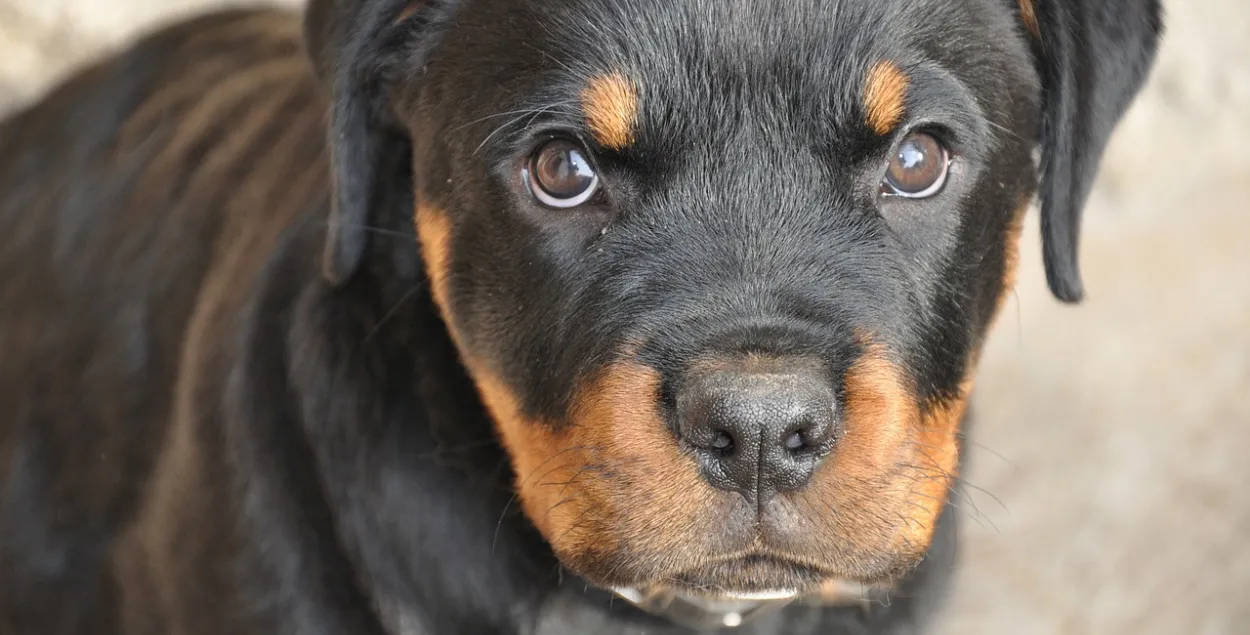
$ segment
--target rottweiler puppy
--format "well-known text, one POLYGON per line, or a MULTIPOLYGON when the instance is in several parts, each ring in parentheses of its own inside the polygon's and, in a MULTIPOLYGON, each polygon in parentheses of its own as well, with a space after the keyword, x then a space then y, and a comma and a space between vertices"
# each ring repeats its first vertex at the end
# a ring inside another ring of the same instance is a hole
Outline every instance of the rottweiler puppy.
POLYGON ((1048 283, 1060 301, 1079 301, 1078 221, 1110 132, 1149 72, 1162 22, 1157 0, 316 0, 302 16, 269 10, 230 10, 167 26, 72 77, 0 128, 0 631, 7 635, 402 635, 740 632, 795 635, 911 632, 921 628, 949 585, 962 441, 978 351, 1012 281, 1022 215, 1038 194, 1048 283))

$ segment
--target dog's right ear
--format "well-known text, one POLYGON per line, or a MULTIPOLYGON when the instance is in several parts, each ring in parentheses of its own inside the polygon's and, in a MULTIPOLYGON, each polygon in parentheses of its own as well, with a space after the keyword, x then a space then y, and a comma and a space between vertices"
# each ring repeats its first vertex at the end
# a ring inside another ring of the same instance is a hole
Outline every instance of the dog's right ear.
POLYGON ((394 189, 410 187, 410 174, 398 174, 394 168, 407 164, 408 138, 392 113, 392 93, 397 78, 404 68, 420 67, 422 53, 430 49, 434 30, 441 20, 450 0, 309 0, 304 19, 304 40, 316 73, 329 95, 328 136, 332 198, 323 256, 323 276, 334 285, 344 282, 357 271, 369 245, 369 227, 384 219, 377 218, 402 197, 394 189))
POLYGON ((1029 32, 1037 69, 1042 83, 1043 118, 1041 134, 1042 176, 1039 190, 1042 207, 1043 254, 1049 287, 1055 296, 1065 302, 1079 302, 1084 294, 1078 259, 1081 213, 1096 177, 1103 151, 1118 121, 1141 88, 1153 64, 1162 29, 1162 11, 1159 0, 1016 0, 1024 27, 1029 32))

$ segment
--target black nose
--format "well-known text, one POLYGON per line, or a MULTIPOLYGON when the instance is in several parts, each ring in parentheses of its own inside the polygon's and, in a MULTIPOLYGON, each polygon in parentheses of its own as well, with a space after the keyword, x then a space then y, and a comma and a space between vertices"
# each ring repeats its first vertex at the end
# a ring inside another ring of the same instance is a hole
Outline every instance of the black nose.
POLYGON ((707 480, 717 488, 741 493, 749 499, 762 501, 779 491, 796 490, 806 485, 821 458, 829 453, 837 436, 838 418, 836 397, 831 381, 813 364, 799 361, 774 360, 766 364, 723 365, 693 373, 679 390, 677 400, 679 434, 700 455, 707 480))

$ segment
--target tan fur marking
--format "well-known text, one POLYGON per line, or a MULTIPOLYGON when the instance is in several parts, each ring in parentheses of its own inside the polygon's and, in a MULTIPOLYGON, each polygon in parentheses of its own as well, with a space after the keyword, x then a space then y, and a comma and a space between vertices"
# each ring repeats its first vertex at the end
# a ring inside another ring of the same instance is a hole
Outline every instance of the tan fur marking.
POLYGON ((1040 29, 1038 24, 1033 0, 1018 0, 1020 16, 1027 29, 1034 38, 1040 38, 1040 29))
POLYGON ((1004 248, 1004 265, 1003 286, 1004 292, 1008 292, 1015 287, 1018 277, 1019 255, 1019 242, 1023 227, 1024 212, 1017 214, 1008 227, 1004 248))
MULTIPOLYGON (((1002 282, 998 292, 999 294, 990 321, 991 325, 996 320, 1017 282, 1019 263, 1019 245, 1025 218, 1032 199, 1032 195, 1025 195, 1007 226, 1004 238, 1002 282)), ((972 364, 975 365, 979 360, 979 351, 972 356, 972 364)))
POLYGON ((1004 267, 1002 288, 1004 297, 1015 287, 1018 275, 1019 259, 1019 245, 1024 223, 1028 208, 1032 198, 1027 196, 1015 212, 1013 217, 1007 228, 1004 247, 1004 267))
POLYGON ((845 399, 843 409, 844 432, 832 455, 826 458, 806 490, 797 494, 796 508, 830 507, 835 513, 815 529, 813 546, 848 564, 847 576, 860 582, 889 583, 897 575, 905 573, 927 551, 958 467, 958 428, 964 400, 951 404, 920 405, 906 372, 869 333, 856 333, 865 350, 844 377, 845 399), (887 563, 880 562, 881 555, 889 557, 887 563))
POLYGON ((597 140, 606 147, 619 150, 629 146, 634 141, 634 131, 638 114, 638 99, 637 92, 632 82, 618 72, 606 75, 592 78, 581 94, 582 104, 587 124, 597 140))
POLYGON ((847 563, 846 576, 866 581, 861 576, 879 577, 889 574, 881 569, 879 557, 888 554, 894 567, 904 568, 917 555, 911 550, 901 554, 896 545, 903 523, 916 511, 908 506, 909 468, 901 467, 913 463, 912 444, 919 430, 921 413, 899 367, 886 356, 880 347, 869 343, 864 354, 849 369, 844 379, 845 397, 842 414, 844 431, 832 454, 824 459, 807 488, 792 495, 795 508, 830 509, 833 513, 820 519, 819 525, 803 534, 807 549, 828 553, 830 558, 847 563))
POLYGON ((959 467, 959 429, 972 389, 972 381, 969 376, 960 387, 959 394, 950 400, 925 407, 922 417, 920 429, 912 448, 914 472, 911 476, 913 480, 909 487, 909 520, 900 536, 899 547, 905 550, 928 549, 939 516, 949 497, 950 488, 954 487, 959 467))
POLYGON ((619 362, 577 391, 568 424, 559 427, 525 417, 510 389, 494 375, 474 364, 473 376, 513 463, 518 495, 524 511, 566 563, 576 563, 588 557, 627 549, 636 553, 667 554, 688 548, 699 518, 707 518, 708 492, 691 460, 680 453, 658 412, 659 375, 652 369, 633 362, 619 362))
POLYGON ((908 78, 895 63, 888 61, 879 61, 872 66, 867 75, 864 86, 864 104, 867 125, 878 134, 883 135, 888 134, 901 120, 905 112, 906 98, 909 82, 908 78))
POLYGON ((428 280, 431 286, 431 293, 435 303, 447 324, 452 324, 449 312, 448 281, 450 249, 450 222, 445 213, 431 206, 418 203, 415 213, 416 229, 428 280))
POLYGON ((970 387, 963 386, 959 398, 951 402, 918 408, 912 393, 907 387, 901 370, 874 345, 869 345, 868 351, 853 367, 846 380, 847 399, 848 443, 844 441, 838 452, 852 452, 859 458, 860 479, 879 478, 899 466, 906 468, 893 477, 892 491, 884 495, 906 519, 892 540, 894 550, 918 555, 926 550, 958 468, 958 429, 970 387))
POLYGON ((873 347, 859 359, 848 373, 845 381, 846 393, 845 416, 848 426, 846 436, 839 444, 838 451, 854 455, 856 459, 845 467, 861 470, 859 476, 869 479, 887 472, 900 457, 900 448, 905 445, 911 428, 916 426, 919 414, 914 404, 914 399, 904 386, 900 370, 877 349, 873 347))

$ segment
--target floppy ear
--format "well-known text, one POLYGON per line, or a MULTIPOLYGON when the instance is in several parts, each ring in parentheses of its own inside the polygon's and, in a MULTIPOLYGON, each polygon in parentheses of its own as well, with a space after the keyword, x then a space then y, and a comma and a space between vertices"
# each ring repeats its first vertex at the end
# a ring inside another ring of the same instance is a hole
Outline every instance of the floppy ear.
POLYGON ((343 283, 357 270, 369 244, 368 228, 380 220, 375 216, 395 204, 403 194, 394 190, 410 187, 410 176, 399 169, 408 164, 408 139, 391 112, 390 94, 400 65, 420 64, 414 55, 425 49, 422 30, 432 28, 435 21, 430 13, 441 0, 310 0, 304 19, 304 39, 318 77, 329 92, 328 138, 330 155, 331 203, 323 260, 323 275, 333 284, 343 283))
POLYGON ((1035 61, 1042 82, 1041 178, 1039 194, 1042 206, 1043 250, 1048 283, 1053 294, 1063 302, 1078 303, 1084 295, 1078 255, 1081 214, 1098 171, 1099 164, 1111 132, 1143 84, 1154 59, 1162 27, 1162 13, 1159 0, 1018 0, 1022 19, 1031 36, 1035 61))

